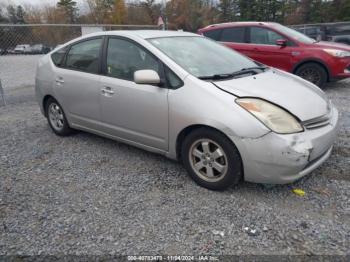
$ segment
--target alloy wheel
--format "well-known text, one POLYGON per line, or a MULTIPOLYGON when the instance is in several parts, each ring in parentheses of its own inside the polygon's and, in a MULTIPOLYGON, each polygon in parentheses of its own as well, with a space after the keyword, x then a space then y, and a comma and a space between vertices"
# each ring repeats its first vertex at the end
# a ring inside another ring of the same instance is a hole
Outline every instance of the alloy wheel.
POLYGON ((189 157, 191 166, 195 173, 201 178, 206 181, 210 182, 214 182, 218 181, 224 177, 227 173, 228 167, 227 157, 222 147, 215 142, 209 139, 199 139, 192 144, 189 151, 189 157))
POLYGON ((64 125, 64 117, 63 112, 59 105, 55 103, 51 103, 49 106, 48 115, 51 125, 55 130, 60 131, 63 129, 64 125))
POLYGON ((315 68, 311 67, 308 67, 304 69, 299 73, 299 76, 310 82, 311 82, 317 85, 321 82, 322 77, 319 71, 315 68))

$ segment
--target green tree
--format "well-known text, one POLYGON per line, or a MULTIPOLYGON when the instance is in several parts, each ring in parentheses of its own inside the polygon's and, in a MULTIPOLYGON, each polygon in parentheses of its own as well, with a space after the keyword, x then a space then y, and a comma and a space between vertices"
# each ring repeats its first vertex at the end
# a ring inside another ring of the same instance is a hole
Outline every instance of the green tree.
POLYGON ((10 23, 16 24, 17 23, 17 19, 16 10, 14 6, 12 5, 8 5, 7 8, 8 18, 10 23))
POLYGON ((64 13, 67 18, 67 22, 72 23, 73 23, 76 21, 78 12, 77 4, 75 1, 71 0, 61 0, 57 3, 57 7, 64 13))
POLYGON ((22 6, 20 5, 18 5, 16 11, 16 13, 17 23, 22 24, 26 23, 25 22, 25 18, 26 14, 22 6))
POLYGON ((8 20, 3 13, 2 7, 0 5, 0 23, 7 23, 8 21, 8 20))
POLYGON ((238 0, 220 0, 218 7, 218 9, 220 13, 220 21, 224 22, 235 21, 239 12, 239 5, 238 0))
POLYGON ((350 0, 332 0, 330 4, 330 13, 332 14, 330 18, 331 20, 335 22, 344 21, 349 21, 350 19, 350 0))
POLYGON ((240 19, 244 21, 249 20, 256 20, 254 19, 253 19, 253 15, 252 13, 255 8, 255 1, 253 0, 239 0, 240 14, 240 19))

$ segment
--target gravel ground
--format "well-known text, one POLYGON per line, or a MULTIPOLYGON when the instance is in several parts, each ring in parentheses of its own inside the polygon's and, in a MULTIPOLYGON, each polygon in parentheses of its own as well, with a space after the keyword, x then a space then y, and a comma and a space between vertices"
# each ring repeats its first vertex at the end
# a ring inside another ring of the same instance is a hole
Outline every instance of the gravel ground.
POLYGON ((6 55, 4 56, 0 56, 0 78, 4 87, 11 89, 19 87, 19 86, 34 85, 34 79, 36 68, 37 63, 39 59, 42 55, 6 55))
POLYGON ((350 235, 350 82, 342 82, 329 85, 326 91, 340 111, 340 132, 332 156, 319 168, 310 175, 291 185, 271 186, 243 183, 223 192, 213 192, 198 186, 189 178, 182 166, 161 156, 146 152, 130 146, 83 132, 66 138, 55 136, 50 130, 35 101, 32 86, 25 86, 25 81, 20 85, 6 89, 9 105, 0 108, 0 255, 68 254, 167 254, 171 255, 208 254, 305 254, 349 255, 350 235), (295 188, 301 188, 306 192, 305 196, 297 196, 291 190, 295 188), (256 229, 256 233, 246 232, 245 227, 256 229))

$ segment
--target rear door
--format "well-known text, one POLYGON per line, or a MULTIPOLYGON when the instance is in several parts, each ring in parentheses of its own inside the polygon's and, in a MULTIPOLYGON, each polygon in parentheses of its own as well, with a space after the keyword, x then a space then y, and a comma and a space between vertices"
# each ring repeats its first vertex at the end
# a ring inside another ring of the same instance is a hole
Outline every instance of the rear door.
POLYGON ((286 71, 290 71, 293 67, 292 62, 292 52, 295 51, 295 44, 280 34, 274 31, 264 27, 250 26, 248 32, 248 42, 250 47, 247 55, 253 59, 264 64, 281 69, 286 71), (281 39, 287 39, 287 46, 282 46, 276 45, 276 41, 281 39))
POLYGON ((245 27, 228 27, 230 28, 226 28, 222 29, 222 33, 221 33, 219 41, 226 45, 227 46, 245 55, 249 56, 251 49, 250 51, 250 46, 246 44, 248 40, 247 37, 247 28, 245 27))
MULTIPOLYGON (((103 37, 98 37, 96 38, 90 38, 71 45, 65 58, 65 62, 54 69, 55 75, 55 81, 54 86, 55 95, 73 124, 80 126, 96 129, 97 125, 96 124, 100 119, 99 91, 100 89, 100 54, 102 50, 103 37)), ((54 61, 54 56, 51 57, 54 61)))

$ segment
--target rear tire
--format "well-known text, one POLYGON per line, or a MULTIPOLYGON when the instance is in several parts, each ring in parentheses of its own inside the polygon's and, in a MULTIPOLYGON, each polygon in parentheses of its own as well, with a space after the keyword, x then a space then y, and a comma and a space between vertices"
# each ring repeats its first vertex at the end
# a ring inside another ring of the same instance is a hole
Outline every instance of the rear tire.
POLYGON ((321 89, 326 84, 327 80, 327 73, 325 69, 320 65, 319 64, 310 62, 303 65, 298 68, 295 72, 295 74, 312 83, 320 87, 321 89))
POLYGON ((192 179, 199 185, 212 190, 223 190, 239 182, 242 177, 242 165, 241 158, 237 149, 235 146, 226 136, 219 132, 208 128, 199 128, 192 132, 184 139, 181 150, 181 156, 184 165, 192 179))
POLYGON ((73 129, 70 128, 67 120, 63 110, 61 106, 55 99, 51 98, 49 98, 46 103, 45 106, 45 110, 47 118, 49 125, 54 133, 60 136, 67 136, 73 133, 73 129))

